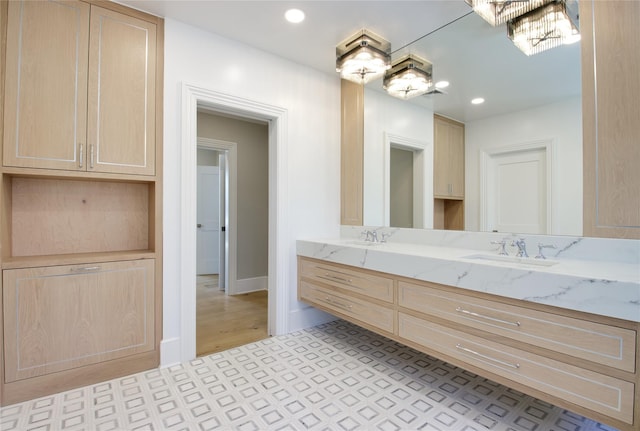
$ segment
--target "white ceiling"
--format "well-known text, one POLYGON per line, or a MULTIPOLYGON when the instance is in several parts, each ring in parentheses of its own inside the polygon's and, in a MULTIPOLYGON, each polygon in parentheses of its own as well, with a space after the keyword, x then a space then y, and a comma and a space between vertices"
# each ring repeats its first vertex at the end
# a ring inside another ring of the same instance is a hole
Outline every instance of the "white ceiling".
MULTIPOLYGON (((467 121, 527 107, 513 97, 513 88, 530 91, 521 97, 538 105, 551 102, 553 98, 579 93, 579 46, 563 47, 530 57, 524 56, 507 40, 505 26, 493 28, 473 14, 427 37, 423 36, 469 13, 472 9, 462 0, 392 1, 336 1, 314 0, 283 1, 267 0, 255 1, 189 0, 118 0, 118 2, 159 16, 171 18, 246 44, 327 73, 335 73, 335 45, 364 28, 379 34, 391 42, 394 59, 409 51, 433 62, 434 79, 448 79, 452 84, 446 96, 422 96, 411 100, 462 121, 467 121), (283 12, 292 7, 302 9, 307 17, 301 24, 291 24, 285 21, 283 12), (481 108, 469 106, 466 100, 479 95, 488 100, 481 108), (509 83, 513 86, 505 92, 502 83, 509 83), (476 58, 483 67, 469 62, 476 58), (555 79, 545 78, 545 70, 555 79), (577 73, 573 68, 572 63, 578 63, 577 73), (497 69, 488 69, 487 65, 495 65, 497 69), (438 38, 448 32, 448 37, 438 38), (461 53, 463 47, 468 51, 461 53)), ((381 83, 377 82, 372 86, 381 90, 381 83)))

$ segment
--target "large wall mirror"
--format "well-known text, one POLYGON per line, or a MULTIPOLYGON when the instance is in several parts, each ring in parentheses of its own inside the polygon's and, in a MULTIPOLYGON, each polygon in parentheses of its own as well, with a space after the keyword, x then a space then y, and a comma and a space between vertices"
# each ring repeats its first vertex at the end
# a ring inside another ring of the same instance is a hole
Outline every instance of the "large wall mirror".
POLYGON ((410 53, 432 62, 434 83, 445 79, 450 85, 435 92, 408 100, 395 99, 384 92, 380 80, 371 83, 365 88, 364 139, 364 225, 392 225, 407 222, 414 228, 433 228, 433 113, 465 123, 465 194, 464 199, 465 229, 470 231, 493 230, 526 233, 539 228, 540 233, 560 235, 582 235, 582 124, 580 43, 558 47, 529 57, 519 51, 507 37, 505 26, 492 27, 474 13, 470 13, 405 47, 397 48, 391 56, 395 59, 410 53), (500 207, 516 196, 535 196, 511 210, 500 207), (394 215, 394 207, 405 206, 408 201, 413 216, 394 215), (544 218, 544 225, 532 229, 530 220, 544 218), (406 179, 396 179, 397 172, 412 171, 406 179), (498 213, 509 215, 508 223, 496 219, 498 213), (473 105, 470 100, 479 97, 486 99, 483 104, 473 105), (399 197, 397 189, 411 192, 399 197), (530 201, 537 201, 537 206, 529 206, 530 201))

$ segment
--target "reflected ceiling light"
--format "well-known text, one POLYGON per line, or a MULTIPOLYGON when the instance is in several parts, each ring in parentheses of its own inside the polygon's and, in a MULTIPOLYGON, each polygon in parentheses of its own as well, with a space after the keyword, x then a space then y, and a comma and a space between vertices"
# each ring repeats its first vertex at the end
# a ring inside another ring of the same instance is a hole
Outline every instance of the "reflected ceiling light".
POLYGON ((447 81, 439 81, 435 83, 435 87, 439 89, 442 89, 447 87, 451 84, 447 81))
POLYGON ((340 73, 341 78, 349 80, 357 83, 364 84, 382 76, 390 68, 391 62, 391 44, 381 37, 367 30, 363 30, 342 42, 336 48, 336 71, 340 73))
POLYGON ((485 99, 481 97, 479 97, 471 100, 471 103, 475 105, 477 105, 481 104, 485 102, 485 99))
POLYGON ((410 54, 393 63, 392 67, 385 74, 383 82, 383 88, 392 96, 404 99, 408 99, 426 93, 433 86, 432 73, 432 65, 428 62, 416 56, 410 54))
POLYGON ((565 44, 573 43, 579 40, 580 36, 577 25, 577 11, 567 6, 567 2, 563 0, 558 0, 510 21, 507 26, 508 36, 520 50, 528 56, 565 44))
POLYGON ((472 8, 479 15, 493 26, 499 25, 544 5, 554 0, 465 0, 472 8))
POLYGON ((288 22, 293 23, 298 23, 302 22, 305 18, 305 15, 303 11, 299 9, 290 9, 285 12, 285 18, 288 22))

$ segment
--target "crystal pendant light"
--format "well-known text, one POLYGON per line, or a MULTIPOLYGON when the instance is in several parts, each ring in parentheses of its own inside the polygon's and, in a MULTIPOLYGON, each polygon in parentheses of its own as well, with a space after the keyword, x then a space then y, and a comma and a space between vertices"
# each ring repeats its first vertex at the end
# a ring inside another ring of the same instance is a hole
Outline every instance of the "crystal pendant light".
POLYGON ((493 26, 499 25, 544 5, 554 0, 465 0, 473 9, 474 11, 493 26))
POLYGON ((364 84, 382 76, 390 68, 391 60, 391 44, 381 37, 369 31, 363 29, 362 31, 345 40, 336 47, 336 71, 340 73, 341 78, 349 80, 357 83, 364 84))
POLYGON ((432 74, 432 65, 428 62, 416 56, 410 54, 394 62, 392 67, 385 74, 383 82, 383 88, 392 96, 404 99, 409 99, 413 97, 427 93, 433 85, 432 74))
POLYGON ((508 36, 520 50, 529 56, 562 45, 576 42, 581 39, 577 26, 577 14, 567 7, 566 1, 556 1, 508 22, 507 26, 508 36))

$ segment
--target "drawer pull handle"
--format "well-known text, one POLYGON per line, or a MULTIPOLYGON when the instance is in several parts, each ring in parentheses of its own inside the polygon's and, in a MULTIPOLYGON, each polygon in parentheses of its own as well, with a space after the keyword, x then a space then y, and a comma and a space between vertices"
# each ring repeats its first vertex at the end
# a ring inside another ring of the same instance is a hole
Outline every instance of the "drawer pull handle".
POLYGON ((90 266, 92 267, 87 267, 71 268, 70 271, 73 272, 86 272, 97 271, 101 269, 101 267, 99 266, 90 266))
POLYGON ((333 275, 329 273, 325 273, 325 277, 331 279, 342 282, 351 284, 352 282, 352 280, 333 275))
POLYGON ((325 302, 327 302, 329 304, 339 307, 348 311, 351 311, 352 309, 352 305, 348 304, 344 304, 340 302, 330 299, 332 298, 326 297, 325 298, 325 302))
POLYGON ((461 307, 457 307, 456 310, 457 312, 475 317, 479 318, 493 321, 513 326, 520 327, 521 323, 518 321, 513 322, 488 316, 483 315, 478 313, 467 310, 461 307))
POLYGON ((460 344, 456 344, 456 348, 467 353, 477 356, 483 359, 497 363, 511 368, 517 369, 521 368, 519 362, 514 364, 500 360, 487 356, 475 351, 465 347, 460 344))

